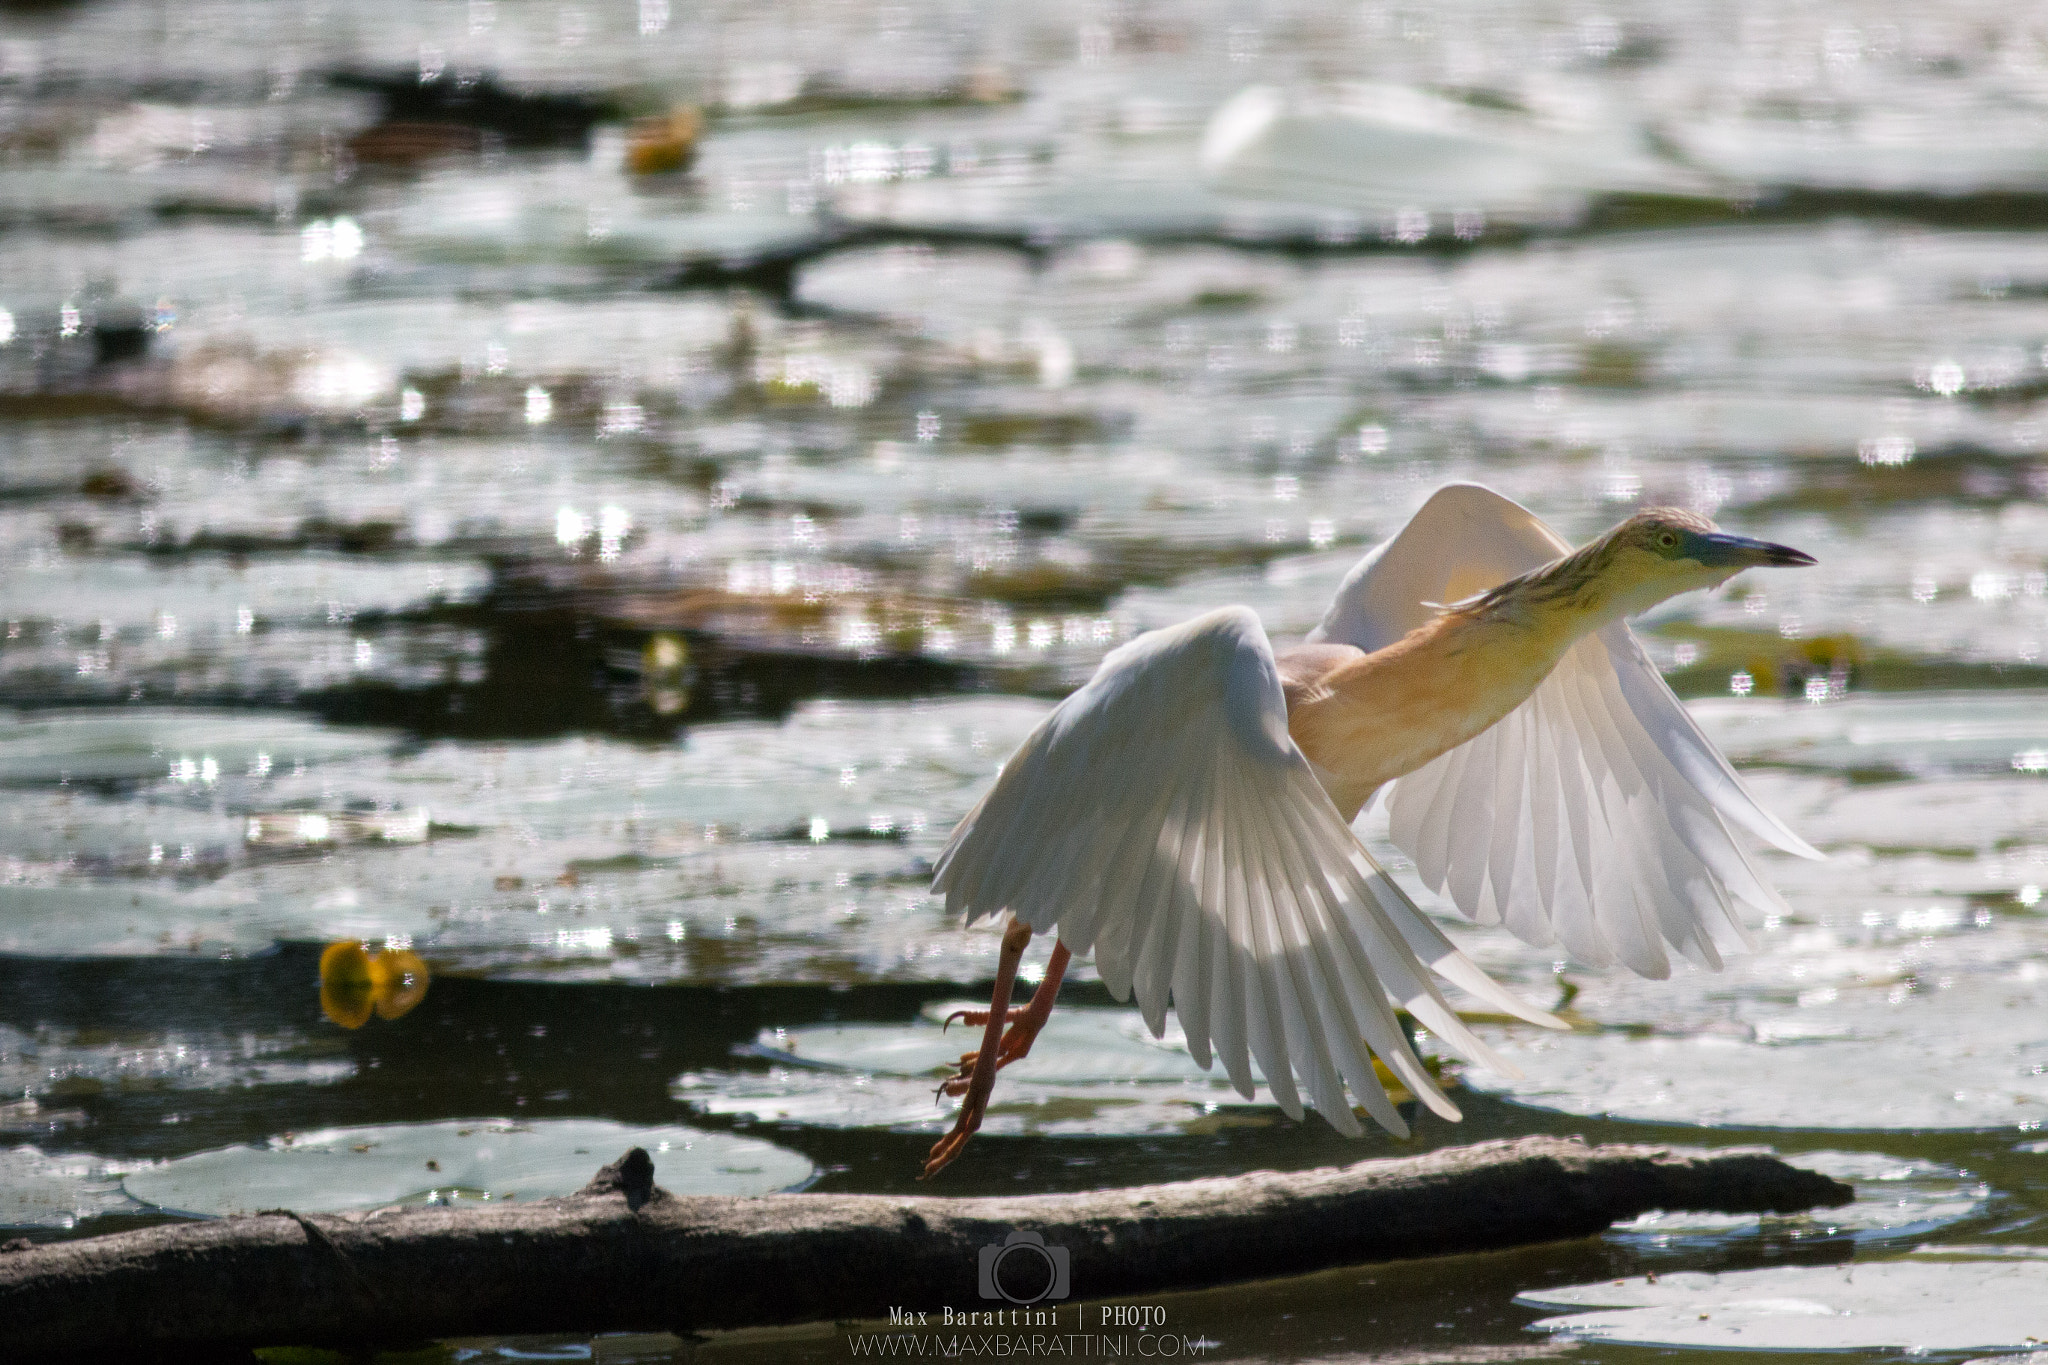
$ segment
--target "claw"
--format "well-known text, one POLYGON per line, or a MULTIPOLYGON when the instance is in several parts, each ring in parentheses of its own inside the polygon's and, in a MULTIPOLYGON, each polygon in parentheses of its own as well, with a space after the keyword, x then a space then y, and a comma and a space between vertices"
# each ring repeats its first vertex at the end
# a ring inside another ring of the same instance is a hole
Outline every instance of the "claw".
MULTIPOLYGON (((962 1009, 950 1014, 942 1023, 942 1031, 950 1027, 951 1023, 957 1020, 971 1026, 985 1026, 993 1015, 991 1010, 962 1009)), ((1012 1008, 1006 1012, 1005 1024, 1013 1023, 1024 1016, 1027 1010, 1023 1008, 1012 1008)))
POLYGON ((928 1180, 953 1161, 964 1147, 969 1136, 979 1127, 980 1115, 974 1114, 972 1124, 968 1123, 967 1111, 963 1110, 962 1120, 947 1136, 934 1146, 920 1175, 919 1180, 928 1180))

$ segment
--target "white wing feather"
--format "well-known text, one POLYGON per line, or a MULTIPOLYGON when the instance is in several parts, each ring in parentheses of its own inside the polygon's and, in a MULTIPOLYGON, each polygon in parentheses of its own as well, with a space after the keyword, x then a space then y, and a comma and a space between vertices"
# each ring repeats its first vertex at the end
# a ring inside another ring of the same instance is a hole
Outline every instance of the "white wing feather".
MULTIPOLYGON (((1415 859, 1424 881, 1480 923, 1502 923, 1534 945, 1557 943, 1592 966, 1619 960, 1646 977, 1668 975, 1667 943, 1703 966, 1719 967, 1719 946, 1750 943, 1737 907, 1776 910, 1783 906, 1732 835, 1731 824, 1801 857, 1822 857, 1760 805, 1669 689, 1624 621, 1579 641, 1524 704, 1491 729, 1392 784, 1387 793, 1394 843, 1415 859)), ((1456 601, 1549 561, 1572 548, 1525 508, 1478 485, 1453 485, 1438 491, 1397 535, 1369 553, 1347 576, 1313 639, 1379 649, 1430 618, 1430 603, 1456 601)))
POLYGON ((1433 1111, 1459 1116, 1410 1051, 1388 995, 1460 1053, 1510 1075, 1514 1071, 1467 1030, 1439 994, 1424 965, 1526 1018, 1556 1024, 1499 988, 1451 946, 1360 846, 1287 733, 1285 702, 1271 649, 1255 614, 1235 606, 1138 638, 1108 655, 1094 679, 1057 706, 1008 761, 994 786, 958 826, 938 863, 933 886, 970 920, 1007 909, 1036 930, 1055 928, 1071 952, 1094 953, 1097 972, 1118 1000, 1135 997, 1156 1037, 1170 1000, 1200 1065, 1219 1059, 1240 1094, 1253 1095, 1254 1063, 1287 1113, 1300 1117, 1303 1097, 1346 1135, 1361 1131, 1344 1094, 1346 1085, 1377 1121, 1399 1135, 1408 1130, 1374 1076, 1374 1053, 1433 1111))

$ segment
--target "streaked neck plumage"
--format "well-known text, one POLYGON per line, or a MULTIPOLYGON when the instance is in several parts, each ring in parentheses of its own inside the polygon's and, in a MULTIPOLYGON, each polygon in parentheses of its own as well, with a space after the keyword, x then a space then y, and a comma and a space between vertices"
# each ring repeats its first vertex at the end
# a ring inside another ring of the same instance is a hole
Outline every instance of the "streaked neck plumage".
POLYGON ((1485 731, 1527 699, 1577 641, 1610 621, 1659 601, 1664 594, 1638 588, 1615 569, 1621 549, 1610 535, 1517 578, 1455 604, 1394 643, 1369 654, 1347 645, 1310 645, 1282 652, 1278 660, 1287 698, 1289 731, 1346 819, 1353 818, 1373 791, 1485 731))

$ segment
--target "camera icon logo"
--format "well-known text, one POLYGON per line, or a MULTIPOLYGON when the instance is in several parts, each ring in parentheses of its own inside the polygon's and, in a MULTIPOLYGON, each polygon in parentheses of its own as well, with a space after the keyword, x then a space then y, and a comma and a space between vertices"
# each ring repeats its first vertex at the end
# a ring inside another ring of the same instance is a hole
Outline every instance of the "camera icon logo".
POLYGON ((1070 1296, 1070 1254, 1066 1248, 1048 1245, 1037 1232, 1019 1230, 1011 1232, 1001 1243, 979 1247, 979 1295, 984 1299, 1001 1299, 1020 1306, 1029 1306, 1048 1299, 1063 1300, 1070 1296))

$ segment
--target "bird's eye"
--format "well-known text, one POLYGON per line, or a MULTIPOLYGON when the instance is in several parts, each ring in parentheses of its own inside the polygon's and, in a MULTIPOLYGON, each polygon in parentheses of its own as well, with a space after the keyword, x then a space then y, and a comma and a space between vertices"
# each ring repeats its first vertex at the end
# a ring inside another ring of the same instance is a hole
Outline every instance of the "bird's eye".
POLYGON ((1667 531, 1658 535, 1656 542, 1659 549, 1668 550, 1676 547, 1678 540, 1674 533, 1667 531))

